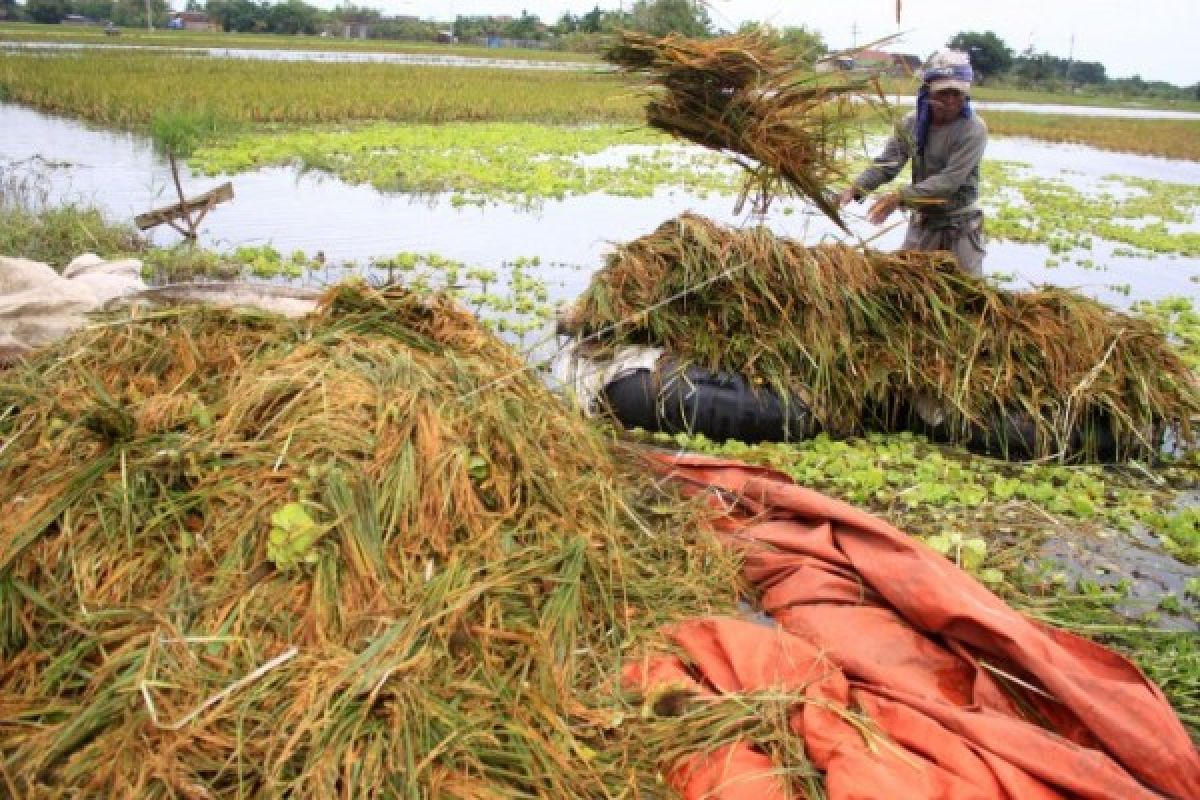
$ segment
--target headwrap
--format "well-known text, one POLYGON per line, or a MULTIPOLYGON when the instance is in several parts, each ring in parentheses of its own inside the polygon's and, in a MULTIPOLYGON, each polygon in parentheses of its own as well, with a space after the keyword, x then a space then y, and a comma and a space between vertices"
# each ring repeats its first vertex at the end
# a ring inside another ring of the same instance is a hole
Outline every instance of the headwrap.
MULTIPOLYGON (((964 82, 969 85, 973 79, 973 70, 969 63, 957 64, 927 68, 923 73, 923 82, 917 94, 916 111, 916 139, 917 153, 923 156, 934 113, 930 103, 931 84, 942 81, 964 82)), ((973 113, 969 96, 965 100, 961 114, 961 118, 970 118, 973 113)))

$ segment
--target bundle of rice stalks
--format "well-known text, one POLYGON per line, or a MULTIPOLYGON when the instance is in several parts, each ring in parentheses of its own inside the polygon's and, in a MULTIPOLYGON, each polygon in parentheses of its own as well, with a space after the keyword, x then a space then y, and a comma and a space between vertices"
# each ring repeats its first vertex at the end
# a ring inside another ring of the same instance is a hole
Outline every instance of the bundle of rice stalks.
POLYGON ((936 427, 961 444, 1015 420, 1028 429, 1019 434, 1032 456, 1094 455, 1099 444, 1079 440, 1081 431, 1103 428, 1118 456, 1155 451, 1165 428, 1173 429, 1179 442, 1194 442, 1200 395, 1197 379, 1154 325, 1060 288, 1018 294, 996 289, 957 270, 948 255, 910 252, 891 254, 833 244, 809 248, 760 228, 732 230, 687 213, 614 252, 577 305, 572 317, 583 330, 612 330, 616 343, 651 343, 703 368, 737 370, 782 392, 804 397, 822 428, 838 436, 917 423, 917 413, 933 404, 941 418, 936 427))
POLYGON ((0 378, 0 795, 19 797, 602 797, 662 794, 656 760, 644 751, 614 676, 633 643, 677 617, 731 610, 738 582, 736 562, 696 525, 700 511, 662 493, 636 466, 614 456, 611 443, 558 404, 509 349, 447 303, 354 288, 331 291, 320 313, 295 322, 268 315, 185 308, 89 329, 0 378))
POLYGON ((765 210, 771 198, 790 187, 842 226, 837 206, 829 199, 828 186, 844 177, 840 155, 845 151, 845 134, 855 113, 849 99, 877 85, 869 79, 849 79, 842 75, 821 75, 772 48, 766 35, 754 32, 698 41, 673 35, 661 39, 629 32, 605 55, 607 60, 629 72, 645 73, 664 91, 655 94, 646 106, 647 122, 651 126, 709 148, 731 153, 748 173, 743 199, 755 191, 757 208, 765 210))

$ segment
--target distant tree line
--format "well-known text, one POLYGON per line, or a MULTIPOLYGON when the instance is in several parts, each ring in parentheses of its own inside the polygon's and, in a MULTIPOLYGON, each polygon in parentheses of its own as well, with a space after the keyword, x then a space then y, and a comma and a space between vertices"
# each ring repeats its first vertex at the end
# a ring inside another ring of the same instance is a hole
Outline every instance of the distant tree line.
MULTIPOLYGON (((677 33, 695 38, 719 35, 703 4, 690 0, 635 0, 626 11, 604 10, 598 6, 583 14, 566 12, 551 24, 522 9, 519 15, 457 16, 451 23, 408 16, 386 16, 377 10, 348 3, 328 12, 301 0, 187 0, 187 11, 205 11, 212 22, 225 31, 291 34, 341 33, 345 25, 365 25, 368 37, 417 41, 435 41, 449 37, 466 43, 494 38, 568 50, 593 51, 603 48, 613 32, 624 29, 658 35, 677 33)), ((1038 90, 1111 92, 1125 95, 1200 100, 1200 83, 1184 89, 1163 81, 1146 81, 1139 77, 1110 79, 1103 64, 1027 50, 1018 54, 993 32, 963 31, 952 38, 947 45, 968 52, 980 83, 1038 90)), ((12 0, 0 0, 0 18, 58 24, 70 14, 129 27, 146 26, 146 0, 26 0, 23 6, 12 0)), ((820 35, 801 26, 777 28, 748 23, 741 30, 757 29, 810 64, 829 51, 820 35)), ((153 25, 163 27, 169 15, 166 0, 149 0, 153 25)))
POLYGON ((1024 89, 1051 91, 1092 91, 1130 96, 1200 100, 1200 83, 1184 89, 1164 81, 1146 81, 1136 75, 1130 78, 1111 79, 1102 63, 1062 57, 1043 52, 1037 52, 1031 47, 1017 54, 992 32, 960 32, 948 42, 948 46, 968 53, 974 70, 981 85, 1008 85, 1024 89))
MULTIPOLYGON (((553 24, 544 23, 538 16, 523 10, 519 16, 458 16, 452 24, 406 16, 384 16, 380 11, 347 3, 329 12, 301 0, 187 0, 186 10, 206 12, 213 22, 226 31, 292 34, 310 34, 337 29, 344 24, 366 24, 372 37, 434 41, 448 32, 464 41, 495 36, 511 40, 546 41, 609 33, 622 28, 663 35, 673 31, 689 36, 712 36, 712 24, 703 6, 691 0, 637 0, 628 11, 602 11, 598 6, 584 15, 565 13, 553 24)), ((144 26, 146 22, 145 0, 26 0, 22 5, 13 0, 0 0, 0 17, 56 25, 72 14, 119 25, 144 26)), ((166 25, 169 10, 165 0, 151 0, 152 19, 156 26, 166 25)))
MULTIPOLYGON (((49 24, 58 24, 72 14, 99 21, 111 22, 119 26, 146 27, 147 0, 28 0, 22 8, 12 0, 0 0, 0 18, 16 19, 49 24)), ((168 8, 166 0, 150 0, 150 14, 155 25, 163 25, 167 22, 168 8)))

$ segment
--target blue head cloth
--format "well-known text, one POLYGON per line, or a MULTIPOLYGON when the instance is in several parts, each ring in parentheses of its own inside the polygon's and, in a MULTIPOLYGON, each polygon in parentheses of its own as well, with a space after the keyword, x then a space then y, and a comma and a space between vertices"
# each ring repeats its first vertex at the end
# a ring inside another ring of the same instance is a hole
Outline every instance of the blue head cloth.
MULTIPOLYGON (((973 71, 969 63, 960 65, 946 66, 927 69, 923 72, 923 82, 918 92, 916 104, 916 137, 917 153, 923 155, 933 117, 933 112, 930 102, 931 84, 938 81, 952 80, 970 84, 973 79, 973 71)), ((961 114, 961 118, 970 118, 973 113, 969 96, 965 100, 961 114)))

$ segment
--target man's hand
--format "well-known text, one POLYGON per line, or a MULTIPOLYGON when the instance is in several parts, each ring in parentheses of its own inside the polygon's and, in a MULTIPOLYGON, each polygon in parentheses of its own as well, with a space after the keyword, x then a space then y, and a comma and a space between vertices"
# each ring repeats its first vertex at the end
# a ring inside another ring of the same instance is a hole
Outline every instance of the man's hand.
POLYGON ((860 190, 857 186, 851 185, 842 190, 837 197, 837 203, 839 208, 845 206, 851 202, 859 199, 860 190))
POLYGON ((874 202, 868 212, 867 219, 873 224, 879 225, 886 221, 889 216, 900 206, 900 194, 893 192, 881 196, 874 202))

